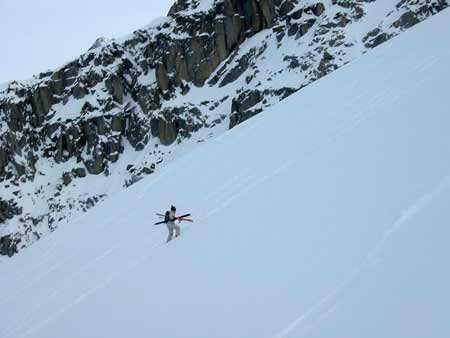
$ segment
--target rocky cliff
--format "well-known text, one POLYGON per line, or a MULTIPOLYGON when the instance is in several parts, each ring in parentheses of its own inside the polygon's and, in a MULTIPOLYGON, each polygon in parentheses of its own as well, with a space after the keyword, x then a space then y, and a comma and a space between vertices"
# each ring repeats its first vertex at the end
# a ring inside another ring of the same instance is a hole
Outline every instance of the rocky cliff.
POLYGON ((231 128, 356 58, 364 53, 448 6, 448 0, 401 0, 389 2, 376 0, 179 0, 171 8, 167 16, 121 39, 114 40, 100 39, 84 54, 54 71, 39 74, 26 82, 12 82, 0 89, 0 254, 11 255, 95 205, 108 195, 128 186, 156 170, 176 155, 186 151, 191 147, 231 128))

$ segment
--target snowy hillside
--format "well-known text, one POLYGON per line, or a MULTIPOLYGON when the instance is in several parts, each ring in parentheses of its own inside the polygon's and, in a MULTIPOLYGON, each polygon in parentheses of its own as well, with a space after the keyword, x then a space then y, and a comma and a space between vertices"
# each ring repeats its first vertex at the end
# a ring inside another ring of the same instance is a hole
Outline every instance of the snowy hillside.
POLYGON ((0 265, 0 338, 110 337, 232 338, 345 337, 450 337, 448 324, 450 239, 450 137, 449 128, 450 46, 441 40, 441 33, 450 30, 450 11, 446 10, 257 116, 172 162, 158 172, 107 200, 101 205, 0 265), (183 227, 182 237, 165 245, 166 228, 153 226, 156 212, 164 211, 173 202, 181 211, 192 212, 196 223, 183 227))
MULTIPOLYGON (((167 15, 123 38, 111 41, 101 39, 78 58, 52 71, 36 75, 28 81, 11 83, 0 87, 0 255, 11 255, 57 229, 69 223, 107 198, 161 169, 175 158, 186 154, 197 145, 209 141, 359 57, 374 48, 447 7, 449 0, 356 0, 177 0, 167 15)), ((293 119, 285 122, 277 132, 290 133, 287 124, 296 123, 293 119)), ((331 100, 329 93, 323 93, 317 100, 331 100)), ((378 67, 376 71, 387 71, 378 67)))

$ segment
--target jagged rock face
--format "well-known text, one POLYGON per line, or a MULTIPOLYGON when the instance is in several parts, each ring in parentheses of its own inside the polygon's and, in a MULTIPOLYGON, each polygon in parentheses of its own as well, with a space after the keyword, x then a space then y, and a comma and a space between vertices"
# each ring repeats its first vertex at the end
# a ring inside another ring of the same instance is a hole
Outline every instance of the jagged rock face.
MULTIPOLYGON (((14 159, 14 155, 23 156, 24 152, 32 156, 33 150, 44 147, 44 154, 59 163, 73 157, 85 164, 89 172, 96 174, 101 173, 109 162, 114 162, 122 150, 120 144, 124 136, 136 148, 141 148, 147 143, 150 130, 153 137, 160 137, 162 144, 171 144, 179 133, 178 109, 172 114, 159 115, 162 100, 171 98, 176 87, 187 88, 186 82, 200 87, 221 62, 245 39, 270 26, 274 20, 274 2, 270 0, 260 1, 228 1, 217 3, 210 11, 184 15, 178 12, 188 7, 189 2, 180 1, 171 12, 173 19, 150 31, 139 31, 130 39, 121 44, 114 42, 97 51, 89 52, 54 73, 40 75, 41 79, 28 86, 16 83, 11 84, 0 102, 7 126, 12 133, 1 135, 3 148, 0 154, 0 173, 4 173, 6 165, 21 166, 14 159), (149 76, 154 72, 156 81, 146 86, 139 82, 139 77, 149 76), (61 110, 71 110, 68 118, 58 116, 61 110), (158 33, 168 28, 172 29, 172 34, 158 33), (149 128, 157 122, 160 128, 149 128), (131 126, 130 130, 124 130, 124 125, 131 126), (174 34, 184 35, 174 39, 174 34), (147 116, 137 117, 141 112, 147 116)), ((105 42, 102 38, 91 49, 100 48, 105 42)), ((197 129, 199 124, 186 124, 186 128, 197 129)), ((32 175, 34 170, 28 158, 27 162, 32 175)))
POLYGON ((0 198, 0 223, 3 223, 17 215, 20 215, 22 211, 21 210, 14 201, 15 200, 5 201, 0 198))
POLYGON ((7 236, 0 237, 0 255, 8 256, 11 257, 18 252, 17 248, 22 239, 18 238, 15 238, 11 235, 7 235, 7 236))
MULTIPOLYGON (((0 225, 15 217, 16 216, 21 214, 22 210, 17 204, 14 200, 5 201, 0 198, 0 225)), ((0 236, 0 255, 4 255, 11 256, 17 253, 17 247, 20 242, 20 236, 16 237, 13 235, 7 235, 5 236, 0 236)))
POLYGON ((13 82, 0 91, 0 187, 3 200, 17 209, 2 221, 6 225, 0 233, 0 253, 9 254, 39 238, 73 216, 76 210, 83 211, 101 201, 108 192, 109 182, 121 181, 121 186, 128 186, 157 170, 159 165, 183 143, 201 142, 212 135, 235 126, 354 59, 362 54, 448 6, 448 0, 395 0, 390 7, 375 0, 178 0, 171 8, 167 17, 120 40, 99 39, 85 54, 54 71, 41 74, 24 83, 13 82), (106 183, 93 191, 88 182, 93 174, 106 183), (20 207, 37 204, 35 209, 20 207))
POLYGON ((209 11, 196 13, 195 9, 200 5, 200 1, 178 1, 169 12, 179 26, 187 28, 188 38, 170 42, 170 46, 164 46, 164 50, 169 52, 162 56, 156 67, 156 77, 159 88, 163 91, 176 87, 180 87, 184 81, 190 82, 197 86, 202 86, 219 64, 229 56, 232 51, 246 39, 266 28, 271 27, 275 20, 275 0, 245 0, 226 0, 224 1, 216 1, 214 5, 209 11), (194 10, 193 14, 185 15, 187 10, 194 10))

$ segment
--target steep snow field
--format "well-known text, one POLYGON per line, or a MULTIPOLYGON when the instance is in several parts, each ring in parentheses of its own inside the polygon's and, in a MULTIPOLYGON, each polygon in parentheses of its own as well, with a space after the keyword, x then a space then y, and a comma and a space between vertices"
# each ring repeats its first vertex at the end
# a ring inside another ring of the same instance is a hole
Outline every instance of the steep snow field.
POLYGON ((450 27, 450 10, 441 13, 296 94, 220 137, 203 145, 84 215, 11 259, 0 263, 0 338, 119 337, 222 338, 353 337, 449 337, 448 313, 450 276, 450 207, 450 95, 450 46, 440 38, 450 27), (182 237, 165 245, 166 228, 151 225, 157 220, 155 213, 164 211, 173 202, 181 212, 192 212, 195 223, 183 226, 182 237))

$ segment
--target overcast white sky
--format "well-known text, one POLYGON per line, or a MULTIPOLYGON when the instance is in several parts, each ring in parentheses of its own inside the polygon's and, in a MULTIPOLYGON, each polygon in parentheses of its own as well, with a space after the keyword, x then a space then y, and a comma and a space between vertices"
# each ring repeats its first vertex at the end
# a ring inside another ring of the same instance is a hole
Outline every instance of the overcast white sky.
POLYGON ((174 0, 71 0, 0 0, 0 83, 12 80, 20 80, 29 78, 33 75, 45 70, 54 68, 75 58, 90 47, 97 37, 102 36, 116 38, 127 34, 138 28, 144 26, 156 17, 165 16, 174 0))

